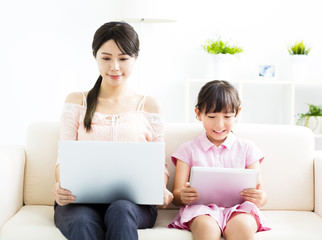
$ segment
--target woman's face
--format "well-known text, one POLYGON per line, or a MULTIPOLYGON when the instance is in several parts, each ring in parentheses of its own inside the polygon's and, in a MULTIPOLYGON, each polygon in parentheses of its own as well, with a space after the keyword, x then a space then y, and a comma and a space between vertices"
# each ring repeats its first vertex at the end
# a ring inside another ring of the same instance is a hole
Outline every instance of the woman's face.
POLYGON ((109 40, 102 45, 97 52, 96 57, 95 57, 98 65, 99 71, 103 81, 104 82, 113 86, 118 86, 123 84, 131 74, 133 68, 137 58, 130 56, 126 54, 123 54, 116 44, 114 40, 109 40))

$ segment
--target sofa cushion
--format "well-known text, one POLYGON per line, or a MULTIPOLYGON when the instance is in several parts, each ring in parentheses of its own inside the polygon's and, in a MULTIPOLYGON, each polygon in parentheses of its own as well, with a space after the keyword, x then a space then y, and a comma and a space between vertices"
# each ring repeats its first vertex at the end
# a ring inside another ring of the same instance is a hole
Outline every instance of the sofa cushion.
POLYGON ((252 124, 245 124, 241 125, 237 124, 234 130, 238 136, 244 137, 254 142, 266 156, 261 167, 265 190, 268 196, 268 202, 262 209, 279 210, 301 210, 312 211, 314 207, 314 171, 313 167, 314 149, 314 136, 311 130, 305 127, 289 125, 274 125, 252 124))
POLYGON ((0 240, 9 240, 7 239, 16 240, 20 239, 31 240, 66 240, 66 239, 55 226, 53 217, 54 211, 53 206, 45 206, 29 205, 21 208, 16 215, 9 220, 0 230, 0 240))
POLYGON ((322 238, 322 227, 321 229, 322 219, 316 213, 307 211, 270 211, 264 210, 263 213, 266 218, 271 229, 270 231, 261 232, 255 233, 255 239, 266 240, 274 240, 278 239, 289 240, 317 240, 322 238))
POLYGON ((57 122, 32 123, 28 128, 27 133, 25 149, 26 155, 25 177, 24 186, 24 203, 28 205, 30 204, 53 205, 54 203, 54 197, 52 191, 55 181, 55 168, 57 157, 57 153, 59 134, 59 123, 57 122))
MULTIPOLYGON (((314 146, 314 137, 312 131, 304 127, 286 125, 242 124, 236 124, 234 130, 237 135, 248 139, 254 142, 262 151, 266 156, 262 165, 262 174, 265 186, 268 196, 268 202, 263 209, 278 210, 303 210, 312 211, 314 203, 314 179, 313 168, 314 146)), ((54 172, 57 155, 57 146, 59 135, 59 122, 47 123, 36 123, 28 127, 26 147, 26 163, 24 189, 24 200, 25 204, 33 204, 52 205, 54 200, 52 190, 55 181, 54 172)), ((165 127, 166 159, 169 168, 170 178, 168 185, 169 189, 172 190, 175 168, 170 157, 177 147, 199 135, 204 131, 202 125, 198 123, 167 123, 165 127)), ((168 208, 177 208, 172 205, 168 208)))
MULTIPOLYGON (((268 202, 262 209, 279 210, 303 210, 312 211, 314 204, 314 179, 313 168, 314 146, 314 137, 311 130, 305 127, 286 125, 245 124, 236 124, 234 128, 234 132, 237 136, 245 138, 254 142, 260 149, 265 154, 265 158, 261 166, 264 187, 268 195, 268 202)), ((170 178, 168 186, 172 190, 175 167, 171 160, 170 156, 179 145, 197 136, 203 132, 202 124, 196 123, 195 124, 189 123, 167 123, 165 130, 166 152, 167 161, 171 178, 170 178)))
MULTIPOLYGON (((54 224, 53 218, 54 210, 52 206, 23 206, 21 210, 0 229, 0 240, 22 240, 20 239, 29 240, 65 240, 64 236, 59 231, 54 224)), ((322 219, 316 213, 305 211, 265 211, 263 213, 272 229, 271 231, 261 232, 255 234, 255 240, 271 240, 275 239, 292 240, 321 239, 316 236, 322 236, 322 219)), ((171 229, 167 228, 167 226, 178 212, 177 210, 159 210, 158 218, 153 229, 138 230, 139 238, 141 240, 162 240, 166 239, 173 240, 193 240, 191 232, 185 230, 171 229)))
POLYGON ((0 184, 1 182, 0 191, 0 227, 10 218, 22 207, 23 203, 23 187, 25 164, 25 154, 24 147, 19 145, 11 145, 0 145, 0 184))

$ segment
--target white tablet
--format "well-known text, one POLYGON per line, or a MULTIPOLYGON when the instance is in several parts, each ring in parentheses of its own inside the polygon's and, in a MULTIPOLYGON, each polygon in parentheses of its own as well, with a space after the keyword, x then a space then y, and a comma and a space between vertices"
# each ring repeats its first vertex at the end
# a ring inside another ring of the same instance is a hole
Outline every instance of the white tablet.
POLYGON ((165 148, 164 142, 108 142, 86 141, 59 141, 59 153, 60 175, 61 187, 70 190, 76 197, 75 203, 110 203, 114 201, 122 199, 131 201, 138 204, 163 204, 165 148))
POLYGON ((237 204, 239 204, 245 201, 241 196, 240 192, 248 188, 256 188, 258 181, 258 176, 259 172, 258 169, 250 169, 228 168, 200 167, 192 167, 190 175, 190 186, 196 188, 199 194, 199 199, 190 204, 202 204, 206 205, 211 204, 215 204, 220 207, 231 207, 237 204))

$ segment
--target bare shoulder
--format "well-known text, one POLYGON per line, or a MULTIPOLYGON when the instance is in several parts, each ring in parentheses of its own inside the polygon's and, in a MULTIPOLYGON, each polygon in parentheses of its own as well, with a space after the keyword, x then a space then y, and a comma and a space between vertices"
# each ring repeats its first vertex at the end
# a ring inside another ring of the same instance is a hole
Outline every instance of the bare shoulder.
POLYGON ((144 106, 144 110, 147 112, 153 113, 157 113, 162 114, 162 110, 161 106, 159 102, 156 98, 149 96, 147 96, 145 102, 144 106))
POLYGON ((83 96, 81 92, 73 92, 69 94, 68 94, 65 100, 65 103, 71 103, 81 105, 83 104, 83 96))

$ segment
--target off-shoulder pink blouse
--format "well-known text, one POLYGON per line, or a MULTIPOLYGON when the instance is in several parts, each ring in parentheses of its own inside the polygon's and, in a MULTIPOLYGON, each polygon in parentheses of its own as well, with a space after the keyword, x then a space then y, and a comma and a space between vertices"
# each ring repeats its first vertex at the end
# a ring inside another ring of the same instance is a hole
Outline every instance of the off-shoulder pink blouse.
MULTIPOLYGON (((157 113, 153 113, 145 112, 144 109, 145 97, 143 97, 136 111, 132 111, 113 115, 95 112, 92 121, 92 129, 88 133, 84 127, 84 118, 86 111, 86 99, 83 93, 83 105, 81 105, 70 103, 65 103, 63 109, 61 117, 60 134, 60 140, 67 140, 90 141, 88 140, 101 141, 128 142, 164 142, 164 123, 161 115, 157 113)), ((165 172, 168 174, 167 166, 165 172)))

